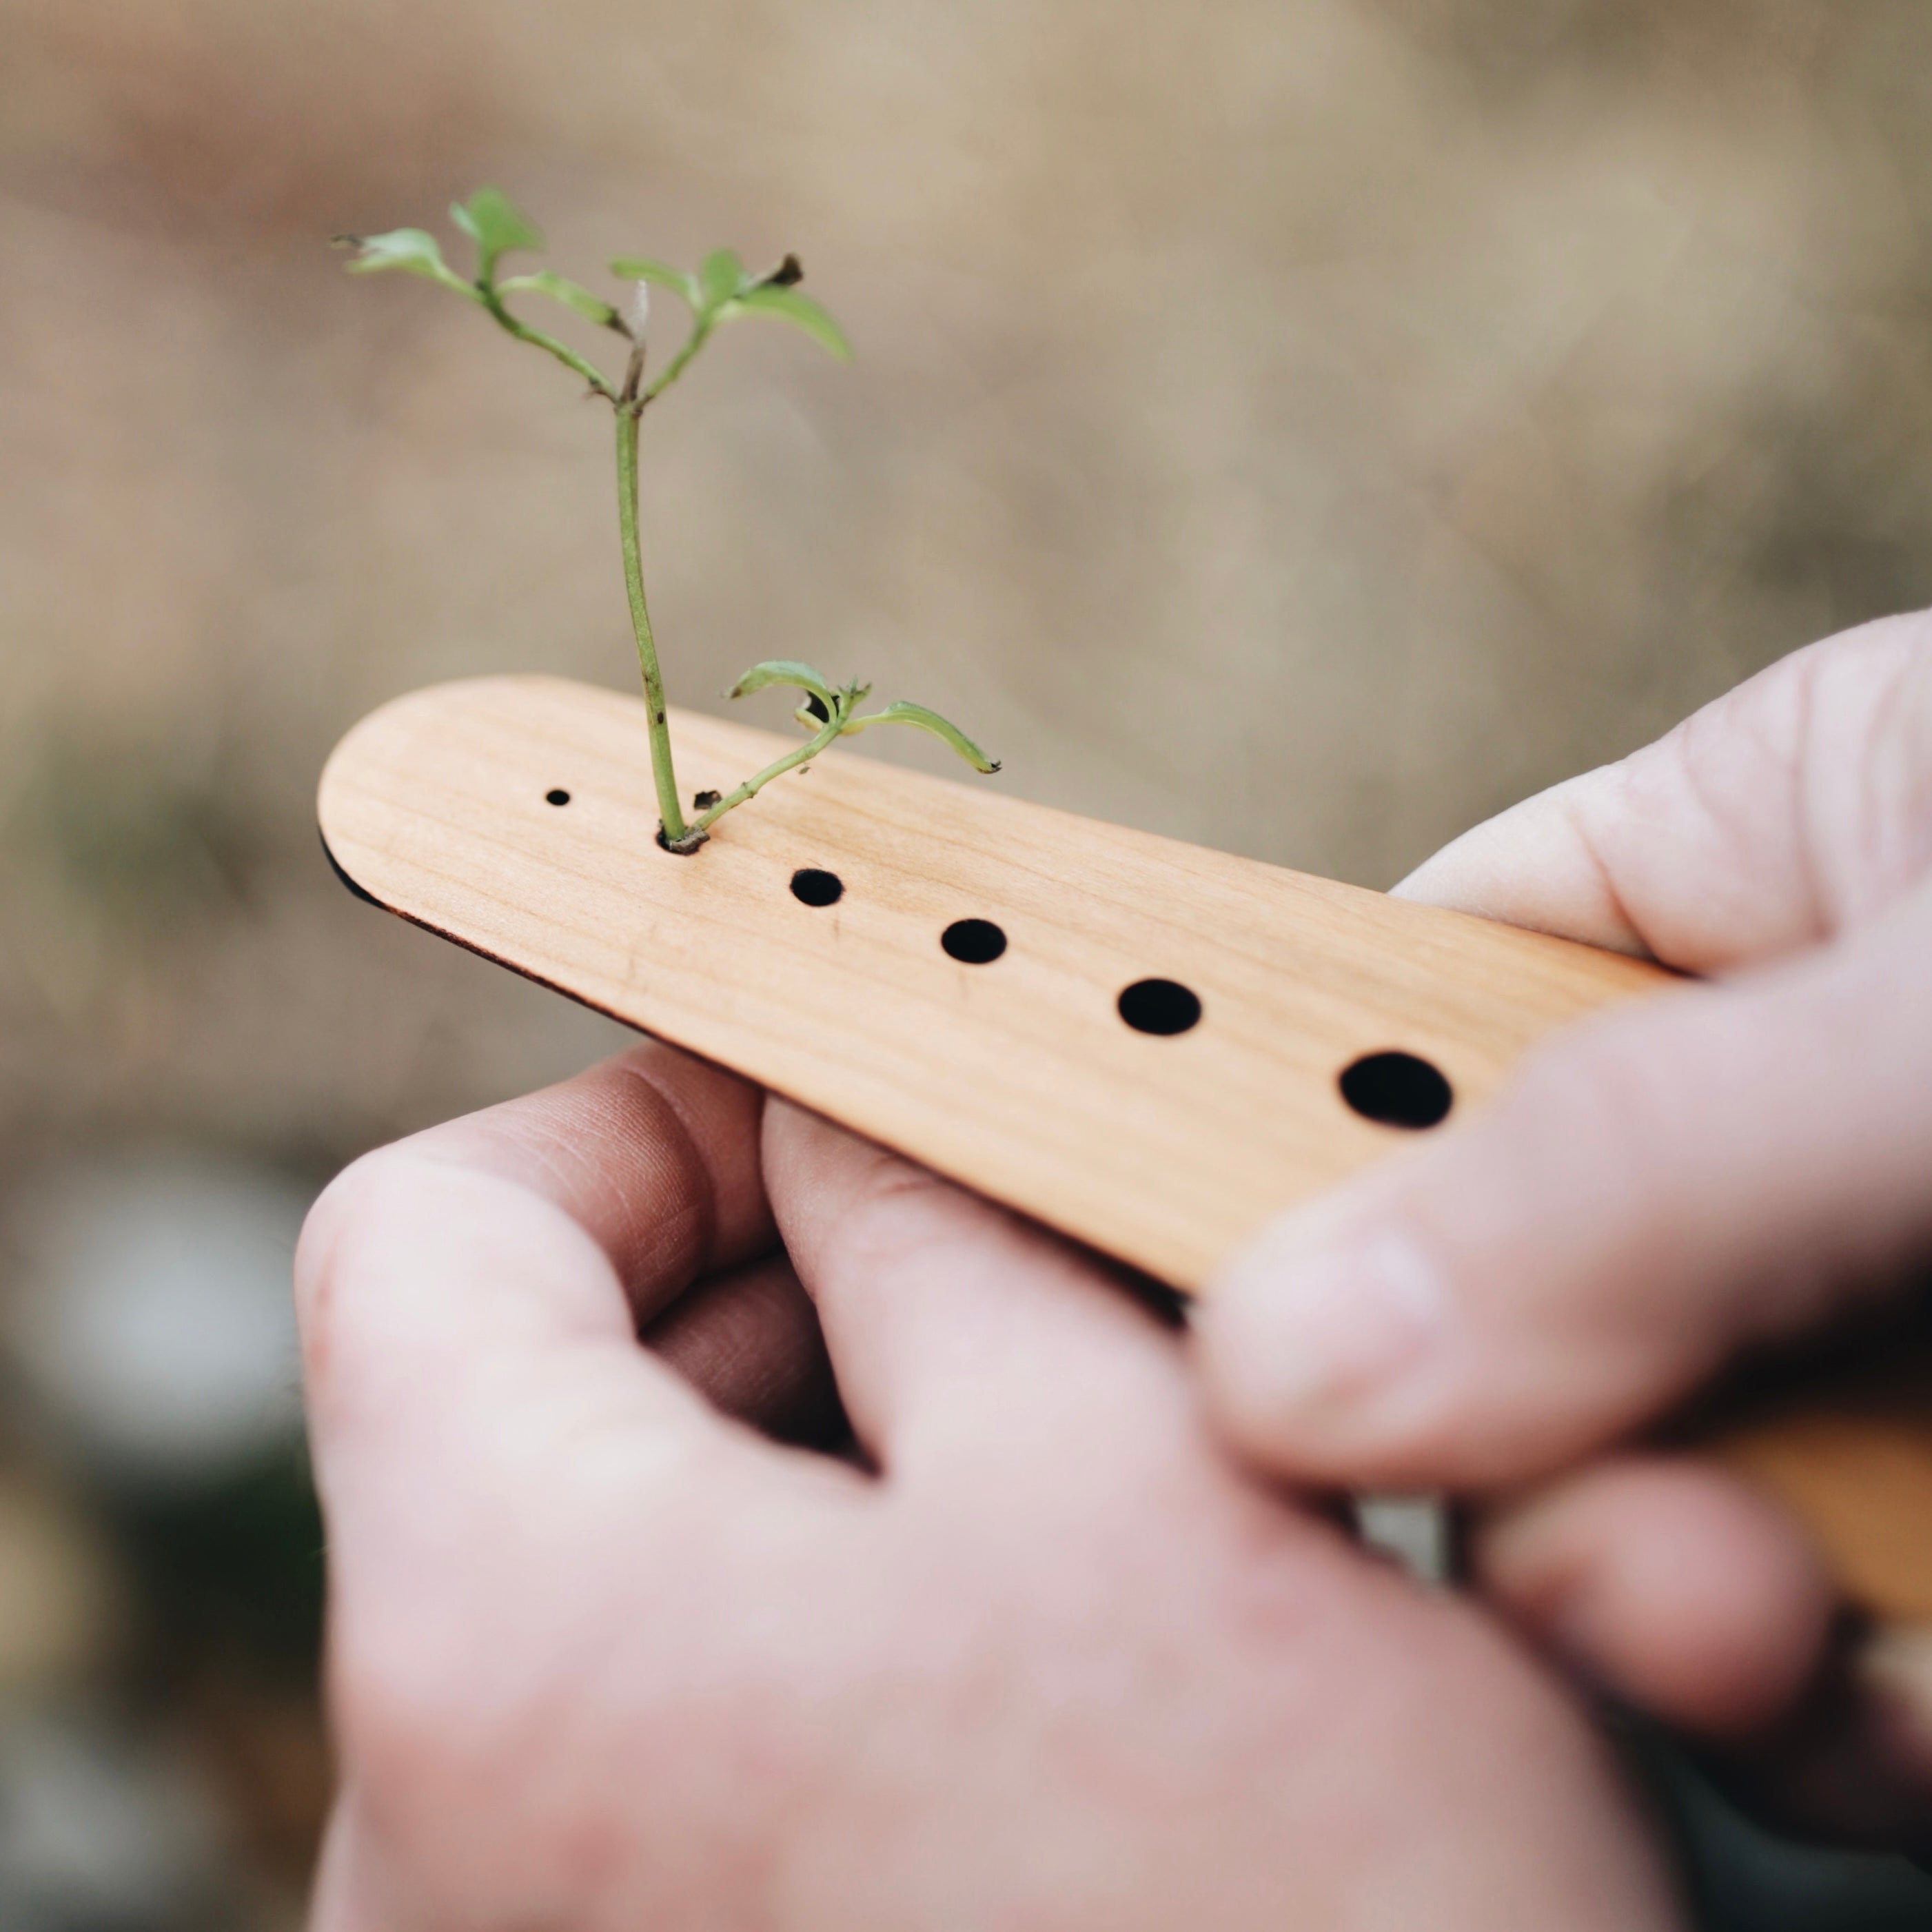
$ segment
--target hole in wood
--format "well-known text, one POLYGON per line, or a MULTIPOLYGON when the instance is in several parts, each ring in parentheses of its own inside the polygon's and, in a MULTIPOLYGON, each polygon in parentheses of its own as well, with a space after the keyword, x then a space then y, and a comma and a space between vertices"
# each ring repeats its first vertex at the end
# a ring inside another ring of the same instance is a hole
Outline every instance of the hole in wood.
POLYGON ((548 791, 545 795, 547 802, 554 807, 562 807, 570 802, 572 795, 567 790, 556 787, 548 791))
POLYGON ((984 964, 998 959, 1006 949, 1007 938, 1000 926, 984 919, 969 918, 957 920, 944 929, 940 942, 945 952, 956 960, 970 964, 984 964))
POLYGON ((1120 994, 1117 1004, 1121 1018, 1130 1027, 1144 1034, 1160 1036, 1174 1036, 1191 1029, 1202 1018, 1202 1009, 1199 998, 1187 986, 1166 979, 1150 978, 1131 984, 1120 994))
POLYGON ((795 871, 790 884, 794 896, 808 907, 823 908, 836 903, 844 891, 842 881, 836 874, 823 869, 807 868, 795 871))
POLYGON ((1343 1070, 1338 1080, 1344 1101, 1358 1114, 1379 1124, 1414 1130, 1432 1128, 1447 1117, 1454 1103, 1453 1090, 1444 1075, 1430 1061, 1406 1052, 1389 1050, 1364 1055, 1343 1070))

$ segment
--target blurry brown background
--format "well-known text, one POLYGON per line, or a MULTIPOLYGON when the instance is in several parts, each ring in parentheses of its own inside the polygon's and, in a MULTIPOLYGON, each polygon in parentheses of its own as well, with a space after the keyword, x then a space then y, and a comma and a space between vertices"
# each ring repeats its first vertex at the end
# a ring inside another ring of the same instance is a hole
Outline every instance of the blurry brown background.
POLYGON ((616 1042, 617 1029, 352 903, 327 874, 312 826, 313 781, 334 738, 368 706, 424 680, 512 666, 631 683, 604 430, 559 371, 422 282, 345 278, 331 232, 430 224, 454 194, 500 184, 545 225, 556 265, 596 284, 612 253, 799 252, 860 352, 842 369, 789 331, 734 331, 647 425, 645 543, 674 695, 703 705, 752 659, 800 654, 940 706, 1002 755, 1013 791, 1381 886, 1477 817, 1640 741, 1812 636, 1932 596, 1932 11, 1919 0, 0 0, 0 1138, 12 1386, 0 1473, 1 1921, 10 1928, 292 1924, 323 1776, 307 1691, 320 1538, 302 1497, 282 1296, 301 1202, 332 1167, 374 1141, 574 1069, 616 1042), (108 1818, 63 1850, 59 1822, 108 1818))

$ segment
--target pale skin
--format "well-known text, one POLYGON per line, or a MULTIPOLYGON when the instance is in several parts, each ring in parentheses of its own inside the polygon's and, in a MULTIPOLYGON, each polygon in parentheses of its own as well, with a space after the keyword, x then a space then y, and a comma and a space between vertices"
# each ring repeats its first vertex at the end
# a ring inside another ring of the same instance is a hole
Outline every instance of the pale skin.
POLYGON ((1421 1592, 1294 1499, 1294 1483, 1448 1484, 1497 1497, 1478 1548, 1487 1588, 1527 1632, 1694 1730, 1742 1738, 1775 1722, 1815 1669, 1831 1600, 1796 1532, 1743 1490, 1616 1445, 1755 1336, 1826 1321, 1848 1296, 1884 1294, 1928 1251, 1932 1044, 1922 962, 1932 955, 1932 653, 1911 624, 1846 639, 1778 667, 1658 748, 1495 820, 1417 874, 1407 890, 1728 976, 1552 1046, 1486 1121, 1286 1224, 1232 1272, 1195 1350, 1090 1260, 886 1155, 670 1050, 650 1046, 570 1083, 370 1156, 332 1186, 304 1234, 297 1280, 332 1570, 330 1687, 344 1787, 317 1888, 316 1932, 634 1932, 634 1928, 1648 1928, 1678 1922, 1648 1834, 1580 1706, 1556 1675, 1468 1602, 1421 1592), (832 1376, 863 1453, 842 1460, 771 1439, 821 1433, 832 1376), (1364 1280, 1399 1276, 1395 1345, 1348 1313, 1364 1280))
POLYGON ((328 1520, 332 1598, 328 1682, 344 1786, 318 1885, 316 1932, 918 1932, 1502 1928, 1642 1932, 1676 1923, 1652 1844, 1606 1750, 1559 1682, 1468 1603, 1427 1594, 1312 1514, 1242 1474, 1213 1440, 1178 1335, 1083 1256, 905 1164, 670 1049, 649 1046, 560 1088, 427 1133, 357 1163, 323 1197, 302 1239, 298 1271, 318 1478, 328 1520), (869 1467, 773 1442, 757 1425, 808 1430, 830 1364, 869 1467))
MULTIPOLYGON (((1452 1489, 1497 1499, 1474 1549, 1480 1581, 1522 1625, 1599 1679, 1695 1734, 1749 1741, 1780 1722, 1816 1672, 1833 1608, 1830 1590, 1796 1527, 1741 1486, 1700 1465, 1618 1446, 1746 1351, 1805 1335, 1912 1292, 1932 1270, 1932 616, 1875 623, 1786 658, 1632 758, 1556 787, 1466 835, 1404 881, 1402 894, 1658 958, 1704 980, 1552 1041, 1486 1118, 1286 1219, 1229 1270, 1198 1324, 1206 1396, 1226 1435, 1259 1472, 1289 1480, 1452 1489)), ((1932 1846, 1932 1646, 1924 1638, 1855 1660, 1863 1689, 1796 1767, 1811 1816, 1932 1846)))

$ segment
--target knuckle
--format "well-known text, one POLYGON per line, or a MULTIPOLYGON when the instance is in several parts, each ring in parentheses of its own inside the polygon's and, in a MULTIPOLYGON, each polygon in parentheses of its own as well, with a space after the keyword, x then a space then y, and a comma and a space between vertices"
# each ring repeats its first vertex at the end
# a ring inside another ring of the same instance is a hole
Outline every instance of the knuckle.
POLYGON ((364 1156, 338 1174, 311 1205, 298 1239, 293 1268, 293 1292, 304 1372, 311 1398, 332 1384, 341 1362, 346 1299, 353 1292, 356 1252, 364 1229, 386 1220, 392 1206, 400 1204, 406 1190, 406 1171, 413 1164, 400 1146, 391 1146, 364 1156))
POLYGON ((293 1264, 293 1295, 306 1375, 312 1387, 328 1364, 332 1352, 328 1345, 340 1242, 346 1220, 353 1215, 352 1199, 357 1185, 353 1167, 339 1174, 310 1207, 298 1236, 293 1264))

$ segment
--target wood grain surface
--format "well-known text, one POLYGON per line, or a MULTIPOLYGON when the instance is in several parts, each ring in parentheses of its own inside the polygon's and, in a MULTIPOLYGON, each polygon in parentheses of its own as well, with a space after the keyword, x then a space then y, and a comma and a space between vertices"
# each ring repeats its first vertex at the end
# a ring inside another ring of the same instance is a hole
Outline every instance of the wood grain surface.
MULTIPOLYGON (((347 880, 376 902, 590 1005, 735 1070, 1188 1293, 1208 1288, 1217 1265, 1282 1208, 1417 1141, 1418 1131, 1363 1118, 1345 1100, 1340 1076, 1364 1056, 1399 1051, 1438 1069, 1454 1096, 1442 1133, 1478 1113, 1521 1056, 1552 1030, 1670 983, 1660 968, 1592 949, 1010 800, 994 780, 941 778, 834 751, 729 817, 694 857, 660 849, 641 701, 544 676, 513 676, 451 683, 397 700, 353 729, 327 764, 318 804, 326 846, 347 880), (1187 987, 1200 1002, 1198 1023, 1172 1036, 1136 1031, 1120 1016, 1123 989, 1152 977, 1187 987), (997 925, 1005 949, 986 964, 949 957, 942 935, 964 919, 997 925), (836 875, 835 903, 803 903, 792 882, 802 869, 836 875)), ((1889 1617, 1932 1623, 1932 1398, 1834 1397, 1730 1430, 1724 1453, 1809 1521, 1853 1598, 1889 1617)), ((681 781, 688 790, 728 788, 794 740, 686 712, 672 718, 681 781)))
MULTIPOLYGON (((1479 1109, 1522 1053, 1552 1028, 1665 982, 1658 968, 1571 944, 1010 800, 994 778, 954 782, 833 751, 729 817, 694 857, 660 849, 640 701, 547 677, 468 681, 413 694, 384 707, 349 734, 325 770, 319 802, 322 835, 338 867, 376 902, 619 1018, 723 1064, 1186 1291, 1199 1292, 1227 1254, 1283 1206, 1412 1140, 1412 1132, 1364 1119, 1343 1100, 1337 1077, 1360 1056, 1393 1049, 1422 1057, 1447 1077, 1456 1099, 1447 1128, 1479 1109), (1185 985, 1202 1002, 1200 1022, 1173 1036, 1134 1031, 1117 1008, 1122 989, 1150 977, 1185 985), (962 964, 942 950, 946 927, 969 917, 998 924, 1007 945, 991 964, 962 964), (790 887, 800 868, 832 872, 844 890, 831 906, 802 904, 790 887)), ((790 741, 688 712, 672 723, 680 778, 688 790, 728 788, 790 741)))
POLYGON ((1932 1297, 1923 1297, 1905 1316, 1865 1339, 1818 1348, 1802 1366, 1786 1360, 1756 1391, 1747 1388, 1718 1406, 1698 1436, 1700 1445, 1780 1500, 1808 1527, 1846 1598, 1894 1622, 1919 1628, 1932 1640, 1932 1297))

